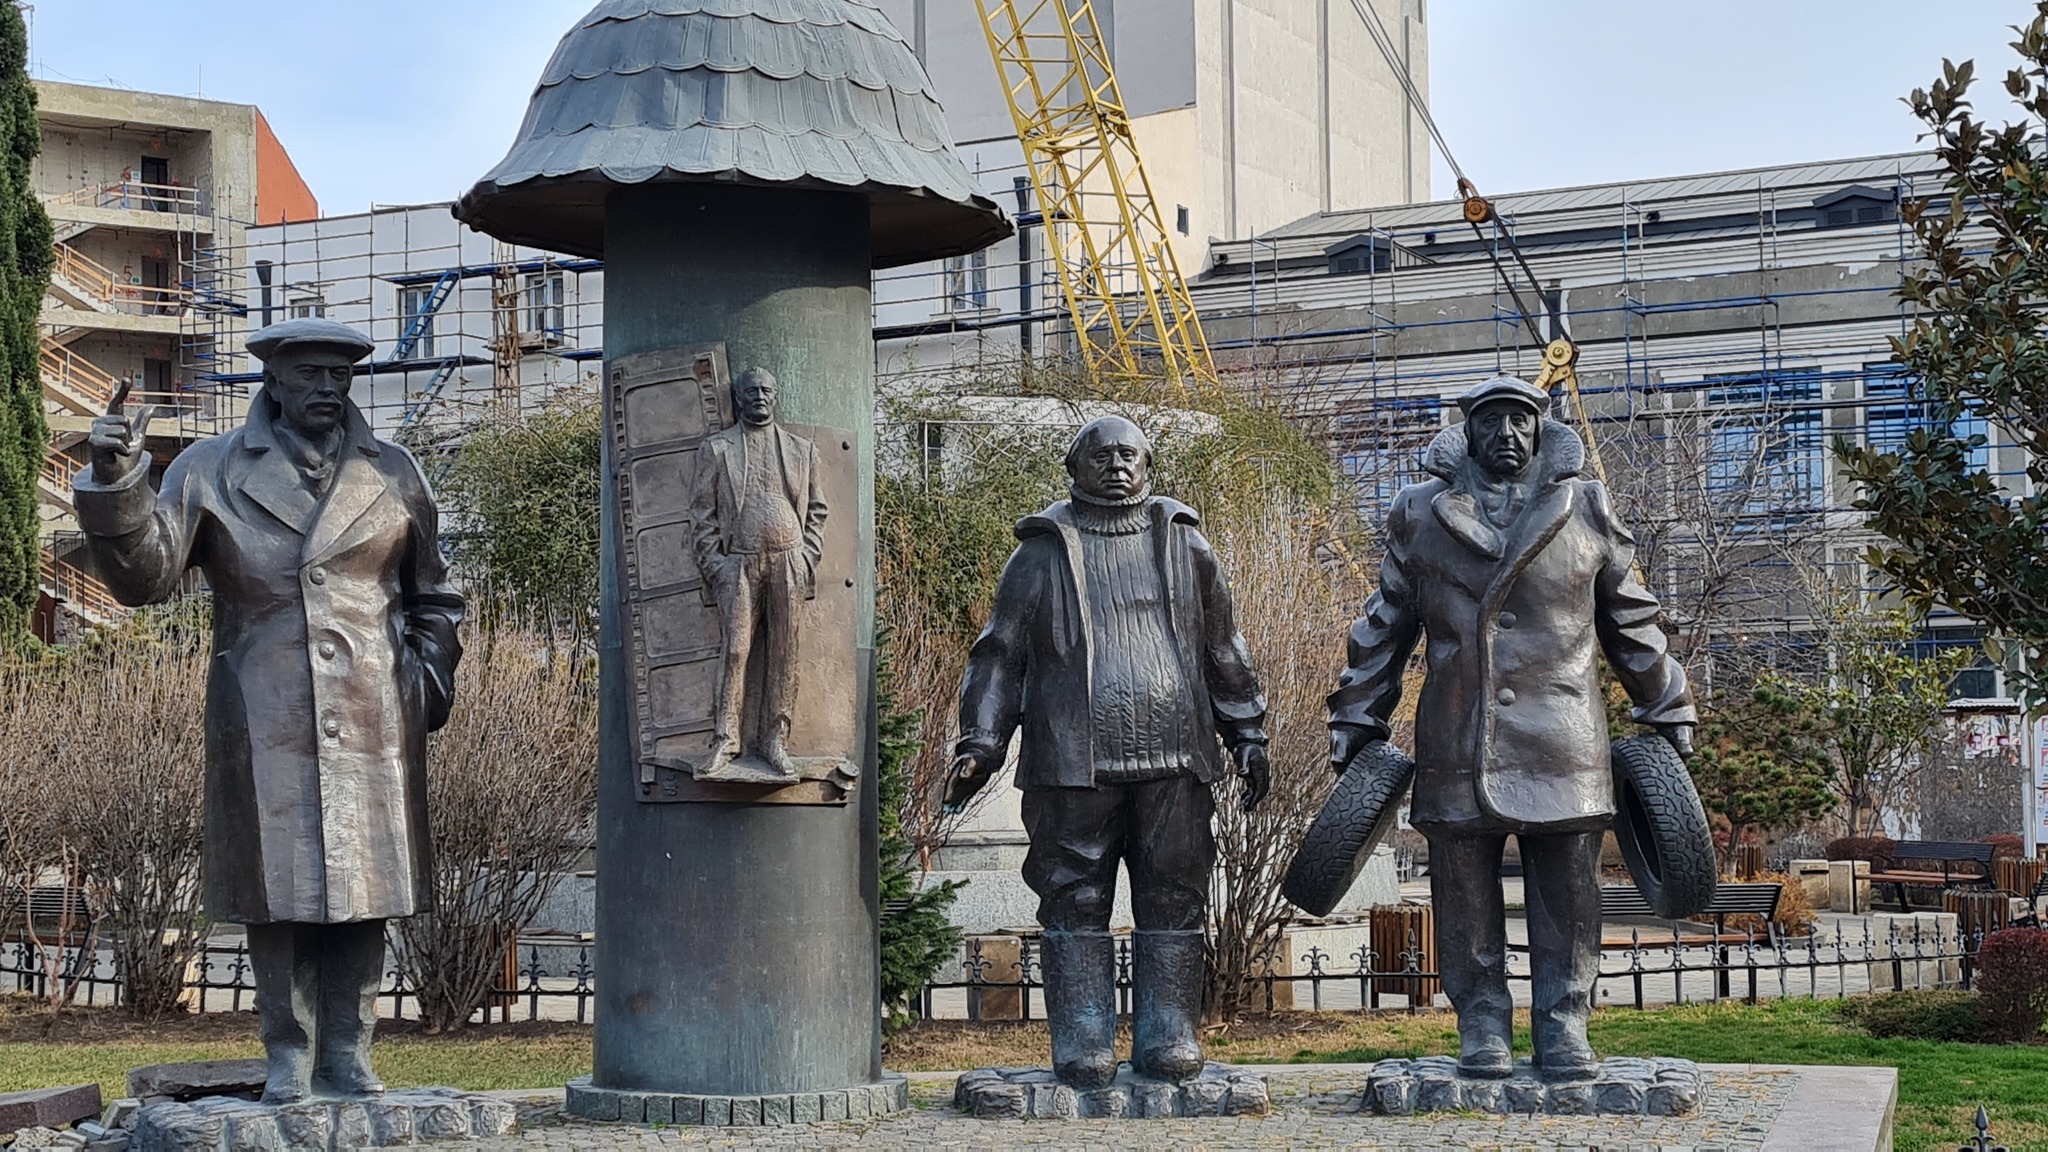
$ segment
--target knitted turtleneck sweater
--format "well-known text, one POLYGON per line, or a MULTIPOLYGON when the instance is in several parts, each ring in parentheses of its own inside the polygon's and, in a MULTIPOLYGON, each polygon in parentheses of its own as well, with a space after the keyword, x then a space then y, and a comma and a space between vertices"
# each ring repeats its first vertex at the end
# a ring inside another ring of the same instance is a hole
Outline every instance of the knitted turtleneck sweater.
POLYGON ((1094 731, 1095 777, 1097 784, 1132 783, 1171 777, 1189 769, 1193 760, 1187 741, 1196 729, 1193 698, 1174 643, 1159 562, 1150 498, 1146 493, 1114 503, 1095 500, 1075 489, 1070 502, 1080 535, 1093 645, 1090 708, 1094 731))

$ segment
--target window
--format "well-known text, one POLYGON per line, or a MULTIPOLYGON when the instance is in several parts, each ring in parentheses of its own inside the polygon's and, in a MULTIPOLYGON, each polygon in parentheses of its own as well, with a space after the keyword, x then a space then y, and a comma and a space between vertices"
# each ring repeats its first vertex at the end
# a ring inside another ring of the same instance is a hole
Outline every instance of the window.
POLYGON ((946 260, 944 271, 946 307, 948 311, 975 311, 987 308, 988 290, 988 274, 987 253, 985 249, 968 255, 951 257, 946 260))
POLYGON ((1442 400, 1437 396, 1374 402, 1360 411, 1342 413, 1337 419, 1339 441, 1350 448, 1341 455, 1341 468, 1354 485, 1361 511, 1384 512, 1401 488, 1424 479, 1421 456, 1442 427, 1442 400))
POLYGON ((1896 219, 1896 191, 1855 184, 1814 200, 1817 226, 1827 228, 1885 223, 1896 219))
POLYGON ((289 316, 294 319, 325 318, 327 314, 327 306, 324 298, 318 295, 296 295, 291 298, 288 307, 289 316))
POLYGON ((398 293, 399 324, 401 337, 398 352, 408 358, 432 358, 435 353, 435 330, 436 316, 428 311, 434 291, 434 285, 400 286, 398 293), (413 337, 408 349, 406 336, 413 337))
POLYGON ((559 339, 565 328, 565 277, 561 271, 544 271, 525 275, 523 283, 523 296, 526 308, 526 330, 559 339))
MULTIPOLYGON (((1888 363, 1868 366, 1865 381, 1865 420, 1867 444, 1873 449, 1903 455, 1913 432, 1921 430, 1948 435, 1967 442, 1974 436, 1989 436, 1989 424, 1979 415, 1964 413, 1945 418, 1940 405, 1919 395, 1918 382, 1899 365, 1888 363)), ((1971 447, 1967 456, 1971 469, 1988 470, 1990 463, 1989 442, 1971 447)))
POLYGON ((1392 264, 1392 246, 1385 238, 1378 236, 1359 236, 1340 242, 1324 250, 1330 275, 1337 275, 1390 272, 1392 264))
POLYGON ((1190 234, 1191 223, 1189 207, 1183 205, 1177 205, 1176 214, 1176 227, 1179 234, 1185 236, 1190 234))
POLYGON ((1766 373, 1748 376, 1717 378, 1707 394, 1713 450, 1706 466, 1708 489, 1726 501, 1729 515, 1780 518, 1821 511, 1823 505, 1825 462, 1820 376, 1814 372, 1766 373))

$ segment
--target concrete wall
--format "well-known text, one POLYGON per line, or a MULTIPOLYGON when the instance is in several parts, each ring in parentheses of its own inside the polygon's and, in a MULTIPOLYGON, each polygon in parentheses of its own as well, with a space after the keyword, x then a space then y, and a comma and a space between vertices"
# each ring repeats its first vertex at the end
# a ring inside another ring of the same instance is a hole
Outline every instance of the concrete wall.
POLYGON ((139 179, 141 155, 168 155, 172 160, 172 177, 201 190, 211 200, 215 213, 244 223, 256 220, 257 162, 256 108, 248 105, 37 80, 39 115, 45 126, 45 155, 37 167, 37 187, 47 193, 116 180, 124 164, 134 166, 139 179))

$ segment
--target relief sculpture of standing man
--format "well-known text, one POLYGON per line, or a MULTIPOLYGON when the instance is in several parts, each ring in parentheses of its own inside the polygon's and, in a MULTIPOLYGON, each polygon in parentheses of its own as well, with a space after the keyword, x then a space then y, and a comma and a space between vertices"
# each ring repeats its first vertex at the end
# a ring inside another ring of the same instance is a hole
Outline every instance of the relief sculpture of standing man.
POLYGON ((754 366, 735 379, 732 392, 739 421, 702 441, 691 500, 694 554, 704 585, 721 618, 723 656, 710 761, 693 774, 701 780, 750 778, 734 763, 750 753, 766 766, 771 777, 795 781, 799 773, 786 748, 798 682, 796 613, 800 602, 814 598, 828 507, 819 491, 815 445, 775 423, 778 382, 768 370, 754 366), (749 693, 749 659, 755 660, 757 694, 749 693))
POLYGON ((1020 543, 1001 575, 989 622, 972 649, 960 693, 960 736, 946 804, 956 811, 1002 767, 1013 736, 1022 735, 1016 781, 1030 844, 1022 872, 1038 900, 1054 1072, 1074 1089, 1100 1089, 1115 1079, 1116 957, 1110 922, 1119 862, 1129 869, 1133 917, 1133 1067, 1142 1075, 1175 1083, 1196 1076, 1204 1066, 1197 1033, 1204 982, 1204 936, 1209 882, 1215 859, 1213 783, 1226 775, 1226 746, 1248 811, 1270 785, 1264 725, 1267 710, 1218 557, 1185 504, 1149 493, 1152 448, 1141 428, 1121 417, 1104 417, 1084 426, 1066 455, 1072 496, 1017 524, 1020 543))
POLYGON ((268 1067, 265 1100, 278 1103, 379 1093, 368 1059, 385 951, 385 921, 430 909, 433 891, 425 776, 426 735, 446 722, 451 705, 464 600, 450 585, 439 546, 437 510, 419 466, 403 448, 377 440, 349 395, 355 364, 373 349, 370 341, 342 324, 297 318, 252 335, 247 346, 264 363, 264 382, 241 429, 194 444, 171 464, 154 492, 144 437, 148 420, 108 414, 93 423, 90 465, 73 479, 77 517, 99 572, 122 603, 139 606, 172 598, 196 566, 213 592, 214 657, 207 687, 204 894, 213 917, 245 924, 268 1067))

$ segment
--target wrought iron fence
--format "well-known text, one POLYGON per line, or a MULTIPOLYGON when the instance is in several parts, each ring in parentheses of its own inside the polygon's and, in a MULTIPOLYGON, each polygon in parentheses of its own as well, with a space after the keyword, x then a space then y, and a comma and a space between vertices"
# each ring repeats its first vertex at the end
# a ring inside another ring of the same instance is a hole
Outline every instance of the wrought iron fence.
MULTIPOLYGON (((574 940, 522 939, 508 955, 504 979, 490 992, 483 1012, 485 1021, 565 1019, 588 1023, 594 991, 591 941, 574 940), (561 1013, 544 1013, 543 1005, 562 1005, 561 1013)), ((59 945, 20 940, 0 943, 0 989, 48 999, 54 986, 70 1003, 119 1005, 124 981, 114 953, 95 941, 59 945)), ((236 1012, 254 1008, 255 979, 246 945, 209 946, 193 957, 188 966, 183 1002, 193 1012, 236 1012)), ((378 996, 387 1019, 397 1020, 417 1014, 407 1008, 418 999, 402 971, 393 965, 378 996)))
MULTIPOLYGON (((1636 931, 1603 949, 1594 1001, 1643 1009, 1654 1005, 1778 998, 1840 998, 1865 992, 1971 986, 1984 931, 1903 930, 1895 923, 1880 933, 1865 922, 1860 932, 1816 932, 1806 935, 1689 933, 1683 929, 1636 931)), ((1293 960, 1251 980, 1252 1010, 1421 1010, 1436 1004, 1441 975, 1425 962, 1432 952, 1411 932, 1406 948, 1382 956, 1368 942, 1341 954, 1313 944, 1293 960)), ((1043 969, 1037 940, 1025 934, 999 946, 987 938, 967 939, 953 963, 951 977, 926 984, 916 1004, 925 1018, 1030 1019, 1042 1012, 1043 969)), ((1122 936, 1115 947, 1119 1011, 1129 1013, 1131 990, 1130 938, 1122 936)), ((1510 945, 1507 979, 1525 985, 1532 979, 1526 946, 1510 945)))

